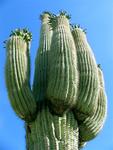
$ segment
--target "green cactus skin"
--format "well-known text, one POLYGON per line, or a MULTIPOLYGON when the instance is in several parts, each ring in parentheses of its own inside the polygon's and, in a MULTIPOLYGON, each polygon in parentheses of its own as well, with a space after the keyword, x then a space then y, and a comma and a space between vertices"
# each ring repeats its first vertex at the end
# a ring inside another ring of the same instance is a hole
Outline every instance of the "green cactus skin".
POLYGON ((58 115, 53 115, 50 113, 48 108, 47 105, 43 105, 45 106, 41 106, 40 110, 35 121, 32 124, 28 123, 26 125, 27 134, 26 137, 27 141, 27 145, 28 149, 33 150, 38 150, 36 149, 43 150, 78 150, 78 128, 77 121, 76 121, 72 112, 70 112, 66 114, 61 117, 57 116, 58 115))
POLYGON ((98 68, 99 82, 99 86, 100 84, 99 88, 98 101, 96 112, 95 110, 94 116, 93 114, 90 118, 90 116, 83 121, 79 126, 80 136, 81 141, 87 141, 91 140, 96 137, 98 133, 99 133, 103 126, 106 118, 107 110, 107 101, 104 85, 103 73, 102 72, 100 69, 101 68, 98 68))
POLYGON ((51 44, 52 32, 51 26, 49 24, 49 20, 50 14, 48 12, 44 12, 41 16, 42 24, 40 36, 40 42, 37 55, 36 57, 35 66, 35 73, 33 85, 33 93, 36 100, 37 101, 43 101, 41 100, 45 99, 45 94, 47 83, 47 73, 49 65, 48 63, 50 47, 51 44))
POLYGON ((6 72, 6 82, 8 90, 9 97, 11 101, 12 106, 19 117, 27 121, 31 121, 35 116, 37 110, 36 103, 34 99, 33 95, 30 89, 29 77, 30 77, 29 73, 30 68, 28 59, 29 59, 28 55, 29 51, 29 47, 28 43, 24 40, 24 36, 18 35, 12 35, 7 42, 7 53, 6 72))
POLYGON ((68 110, 74 106, 76 102, 77 88, 78 81, 77 64, 76 51, 73 38, 70 29, 69 20, 67 19, 65 15, 61 15, 61 14, 57 17, 56 18, 55 23, 52 40, 50 58, 51 64, 50 66, 48 83, 47 90, 47 99, 51 102, 53 111, 57 114, 61 114, 68 110))
POLYGON ((90 115, 94 113, 96 109, 97 104, 97 100, 99 88, 99 83, 98 74, 97 65, 95 60, 94 55, 87 41, 86 36, 82 29, 77 27, 75 27, 72 32, 74 39, 77 52, 78 69, 79 71, 79 82, 78 89, 79 89, 77 94, 78 94, 77 102, 75 107, 77 112, 76 116, 79 116, 77 117, 79 120, 80 116, 78 115, 77 114, 81 114, 82 116, 82 120, 83 119, 85 118, 83 116, 90 115))
POLYGON ((41 16, 42 24, 41 30, 39 47, 35 63, 35 70, 33 86, 33 90, 31 90, 30 85, 30 58, 29 54, 30 48, 31 34, 25 29, 21 30, 19 29, 13 32, 10 37, 6 42, 7 55, 5 72, 6 76, 6 82, 9 98, 12 106, 14 110, 19 117, 25 121, 26 139, 26 150, 79 150, 84 147, 86 143, 96 137, 101 130, 104 124, 106 118, 107 110, 107 100, 104 83, 103 73, 98 64, 98 68, 95 60, 94 55, 87 41, 86 36, 83 30, 78 27, 74 27, 71 33, 69 22, 69 16, 65 12, 61 12, 59 16, 52 15, 48 12, 44 12, 41 16))

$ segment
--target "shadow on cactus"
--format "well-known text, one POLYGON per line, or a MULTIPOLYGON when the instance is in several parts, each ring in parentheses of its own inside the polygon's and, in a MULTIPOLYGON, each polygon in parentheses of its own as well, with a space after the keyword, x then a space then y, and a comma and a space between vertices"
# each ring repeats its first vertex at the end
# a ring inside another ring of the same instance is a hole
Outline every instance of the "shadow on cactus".
POLYGON ((13 31, 7 41, 5 41, 7 51, 7 55, 5 71, 7 89, 10 102, 15 112, 19 117, 25 121, 26 139, 26 149, 33 150, 78 150, 85 146, 87 142, 93 139, 98 135, 102 128, 104 124, 106 116, 107 108, 107 101, 102 70, 99 65, 97 65, 93 52, 87 40, 85 32, 80 26, 74 25, 70 25, 70 17, 65 11, 61 11, 59 15, 55 15, 49 12, 44 12, 40 15, 41 21, 41 26, 39 46, 36 57, 35 63, 35 67, 34 80, 31 88, 30 81, 30 57, 29 53, 30 49, 30 44, 32 37, 31 33, 26 29, 17 29, 13 31))

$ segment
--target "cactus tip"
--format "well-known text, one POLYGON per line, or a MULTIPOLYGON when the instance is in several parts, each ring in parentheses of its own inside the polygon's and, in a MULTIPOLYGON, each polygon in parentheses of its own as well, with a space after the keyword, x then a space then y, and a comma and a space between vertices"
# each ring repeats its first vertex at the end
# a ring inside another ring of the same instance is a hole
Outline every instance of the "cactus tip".
POLYGON ((19 36, 23 38, 26 42, 30 42, 32 38, 32 36, 31 32, 28 32, 30 31, 26 28, 22 29, 17 28, 19 29, 14 30, 16 31, 11 31, 10 37, 13 36, 19 36))
POLYGON ((62 16, 66 16, 67 19, 71 19, 71 15, 66 12, 67 11, 61 10, 59 12, 61 17, 62 16))
POLYGON ((51 12, 47 11, 43 11, 41 15, 40 16, 41 21, 43 19, 45 14, 48 14, 46 15, 51 16, 53 14, 51 12))
POLYGON ((84 29, 79 25, 81 24, 71 24, 71 26, 72 30, 76 29, 80 29, 86 34, 87 33, 87 29, 86 28, 84 29))

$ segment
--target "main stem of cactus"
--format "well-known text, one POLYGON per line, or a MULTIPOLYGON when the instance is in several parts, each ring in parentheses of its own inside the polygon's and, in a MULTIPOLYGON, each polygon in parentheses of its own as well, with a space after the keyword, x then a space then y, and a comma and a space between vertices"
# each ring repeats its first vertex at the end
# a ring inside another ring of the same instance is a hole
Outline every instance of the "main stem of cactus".
POLYGON ((40 110, 35 121, 31 123, 27 123, 26 126, 26 136, 27 150, 78 150, 78 126, 77 121, 76 121, 72 112, 70 112, 66 114, 61 117, 54 115, 50 112, 48 106, 42 103, 39 109, 40 110))

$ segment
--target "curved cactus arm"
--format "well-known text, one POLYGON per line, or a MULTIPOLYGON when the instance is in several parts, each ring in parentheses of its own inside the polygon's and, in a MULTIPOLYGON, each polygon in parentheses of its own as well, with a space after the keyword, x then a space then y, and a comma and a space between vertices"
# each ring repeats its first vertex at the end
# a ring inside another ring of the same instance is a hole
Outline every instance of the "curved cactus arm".
POLYGON ((69 21, 63 12, 58 17, 57 15, 55 19, 54 17, 53 35, 51 45, 51 50, 50 57, 49 61, 51 62, 51 66, 50 66, 48 82, 47 91, 47 98, 50 102, 52 106, 51 109, 57 114, 62 114, 70 109, 75 105, 76 101, 78 78, 77 66, 76 51, 72 35, 70 30, 69 21))
POLYGON ((30 67, 29 48, 30 41, 31 35, 26 29, 20 30, 18 29, 12 33, 6 43, 7 53, 6 66, 5 70, 6 78, 6 82, 9 98, 13 108, 18 116, 22 119, 27 120, 25 121, 30 121, 35 118, 36 113, 36 109, 37 109, 35 100, 34 99, 33 95, 30 88, 30 67))
POLYGON ((51 14, 49 12, 45 12, 41 15, 42 27, 41 25, 40 41, 38 50, 35 62, 35 70, 33 86, 33 92, 34 96, 36 99, 36 101, 41 101, 45 99, 45 95, 47 83, 47 74, 49 67, 48 61, 49 57, 50 49, 52 34, 52 30, 50 25, 49 22, 51 14))
MULTIPOLYGON (((97 104, 97 100, 99 88, 99 86, 98 71, 96 61, 94 57, 94 55, 87 41, 86 35, 83 30, 80 27, 76 26, 75 26, 72 31, 73 36, 75 43, 75 45, 77 53, 77 58, 78 66, 79 78, 78 93, 77 102, 75 107, 75 111, 82 115, 82 118, 84 118, 83 116, 90 115, 91 115, 95 112, 97 104)), ((76 118, 80 119, 79 115, 77 115, 78 117, 76 118)))
POLYGON ((79 126, 80 136, 80 140, 83 141, 88 141, 96 137, 97 135, 101 130, 104 124, 106 118, 107 110, 107 101, 104 85, 104 81, 102 71, 101 72, 100 68, 98 68, 99 81, 100 85, 99 89, 98 102, 96 111, 92 117, 89 117, 84 120, 79 126))

